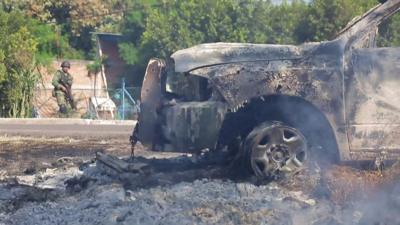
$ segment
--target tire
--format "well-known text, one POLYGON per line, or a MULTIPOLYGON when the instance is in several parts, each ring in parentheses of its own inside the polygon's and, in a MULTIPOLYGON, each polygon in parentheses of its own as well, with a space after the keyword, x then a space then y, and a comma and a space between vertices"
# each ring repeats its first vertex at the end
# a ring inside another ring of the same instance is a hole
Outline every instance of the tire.
POLYGON ((253 129, 247 136, 241 149, 242 156, 243 156, 246 163, 246 167, 252 171, 257 177, 265 179, 277 179, 277 178, 290 176, 303 169, 307 156, 307 141, 303 134, 297 129, 280 122, 272 121, 268 121, 262 123, 253 129))

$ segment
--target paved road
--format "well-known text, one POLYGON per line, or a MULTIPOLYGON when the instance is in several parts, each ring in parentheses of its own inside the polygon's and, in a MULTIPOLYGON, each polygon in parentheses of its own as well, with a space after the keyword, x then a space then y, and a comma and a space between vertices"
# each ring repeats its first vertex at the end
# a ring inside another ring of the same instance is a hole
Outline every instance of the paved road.
POLYGON ((60 137, 83 138, 103 138, 124 139, 128 139, 137 121, 106 121, 92 120, 70 119, 0 119, 0 136, 8 135, 13 136, 22 136, 45 137, 60 137))

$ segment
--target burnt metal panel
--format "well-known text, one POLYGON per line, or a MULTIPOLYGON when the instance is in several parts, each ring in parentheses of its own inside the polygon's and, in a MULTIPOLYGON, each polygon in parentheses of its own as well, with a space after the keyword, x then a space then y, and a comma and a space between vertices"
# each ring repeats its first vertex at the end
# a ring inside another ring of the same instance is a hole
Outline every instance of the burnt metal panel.
POLYGON ((300 47, 289 45, 277 45, 259 44, 237 43, 211 43, 209 44, 202 44, 190 48, 177 51, 171 57, 175 62, 175 72, 186 72, 206 66, 240 62, 250 62, 266 60, 271 60, 294 59, 301 57, 300 47))
POLYGON ((391 154, 400 153, 400 67, 400 48, 372 48, 368 49, 356 49, 351 52, 350 72, 346 78, 346 116, 349 127, 349 143, 355 159, 373 159, 370 157, 376 157, 381 151, 385 151, 391 154), (367 154, 355 154, 361 151, 367 154))
POLYGON ((159 118, 158 111, 162 101, 161 78, 162 73, 165 66, 164 60, 156 59, 151 59, 147 67, 146 72, 142 86, 141 95, 141 112, 139 116, 139 140, 144 144, 151 144, 156 136, 157 122, 158 124, 159 118))
POLYGON ((387 0, 384 4, 380 4, 370 10, 360 17, 353 19, 339 34, 337 39, 343 39, 347 40, 347 44, 348 48, 366 47, 366 43, 370 42, 371 34, 377 31, 377 28, 380 23, 398 11, 400 7, 400 0, 387 0))
POLYGON ((181 102, 164 108, 163 113, 165 116, 165 123, 162 127, 164 136, 170 146, 165 146, 164 150, 169 150, 185 152, 195 152, 207 148, 211 150, 215 148, 218 139, 219 133, 227 111, 227 107, 225 103, 212 101, 206 101, 204 102, 181 102))

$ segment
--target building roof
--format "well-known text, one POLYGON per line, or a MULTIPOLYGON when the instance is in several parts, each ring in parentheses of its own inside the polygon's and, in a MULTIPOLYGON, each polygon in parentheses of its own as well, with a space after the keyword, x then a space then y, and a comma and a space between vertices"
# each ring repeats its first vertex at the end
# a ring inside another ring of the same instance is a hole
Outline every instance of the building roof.
POLYGON ((117 42, 121 40, 123 36, 121 35, 123 34, 117 33, 105 33, 99 32, 95 32, 92 34, 96 35, 97 38, 101 40, 108 41, 112 41, 117 42))

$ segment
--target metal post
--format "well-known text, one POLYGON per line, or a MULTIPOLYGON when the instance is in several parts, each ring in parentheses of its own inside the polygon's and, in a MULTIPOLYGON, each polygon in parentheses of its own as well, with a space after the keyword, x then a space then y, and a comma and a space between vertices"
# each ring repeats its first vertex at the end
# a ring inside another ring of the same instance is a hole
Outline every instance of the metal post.
POLYGON ((125 118, 125 78, 122 78, 122 120, 126 119, 125 118))

